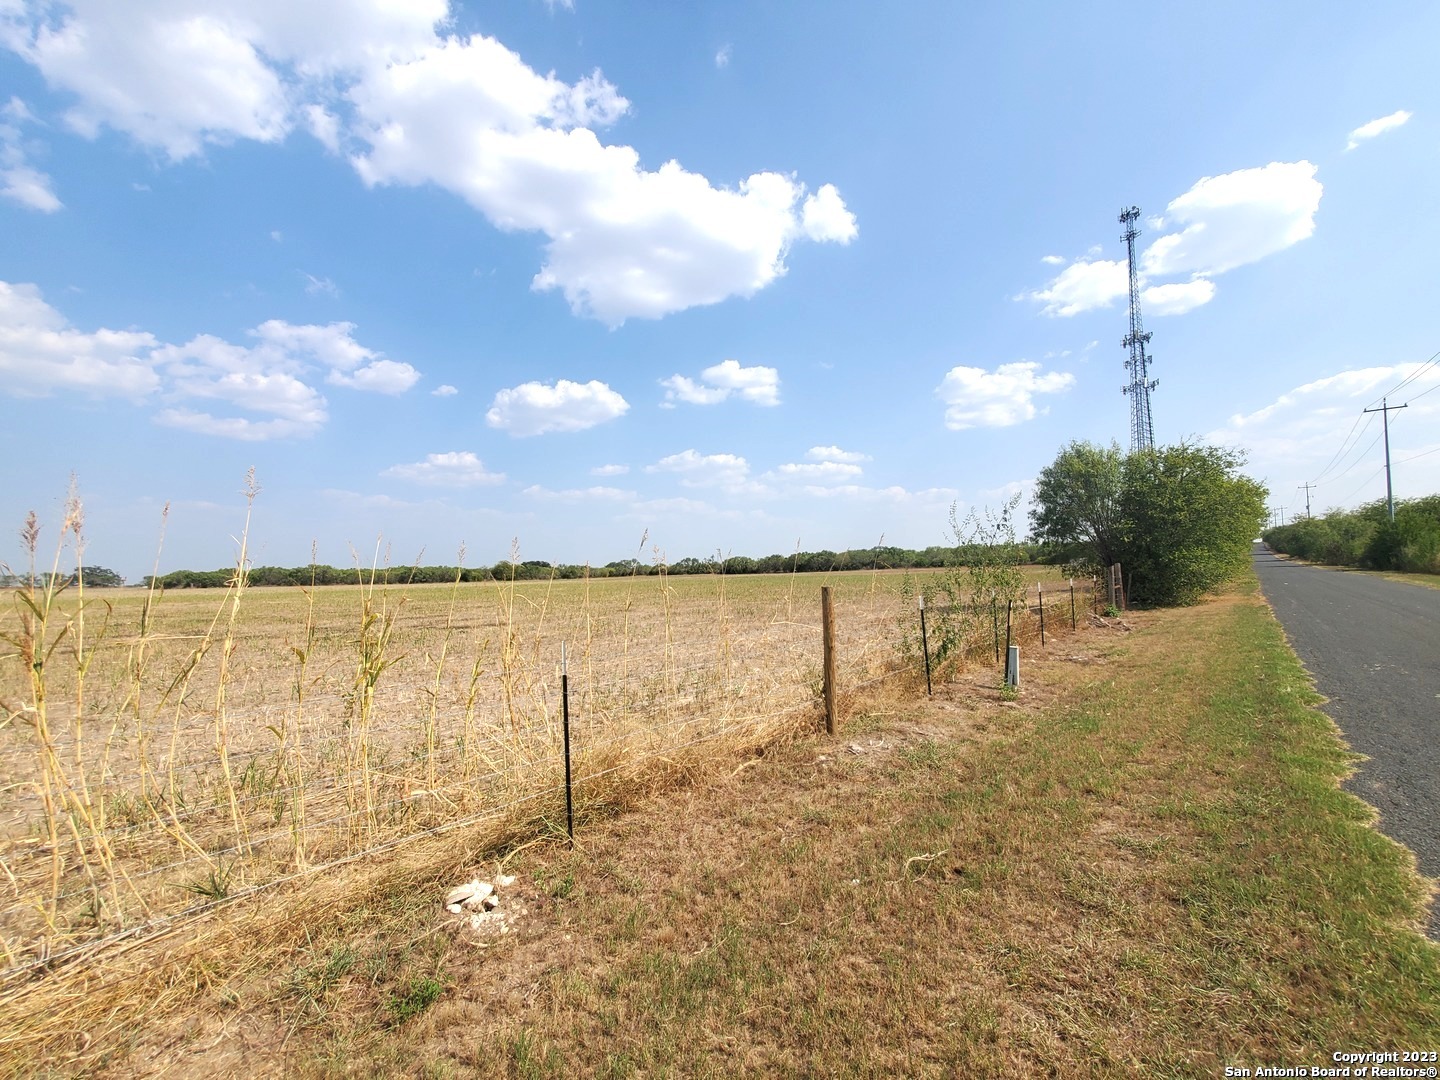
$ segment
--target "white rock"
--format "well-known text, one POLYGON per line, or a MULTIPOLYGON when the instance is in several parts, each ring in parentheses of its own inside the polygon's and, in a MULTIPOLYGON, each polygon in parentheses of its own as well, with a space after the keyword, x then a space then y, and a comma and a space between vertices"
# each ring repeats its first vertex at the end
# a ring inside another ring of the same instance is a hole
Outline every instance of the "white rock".
POLYGON ((499 903, 499 897, 493 893, 482 898, 482 904, 485 910, 492 910, 498 907, 499 903))
POLYGON ((471 906, 472 902, 477 906, 487 896, 494 892, 494 887, 489 883, 475 879, 468 883, 453 888, 447 894, 444 901, 445 905, 458 904, 471 906))
POLYGON ((463 910, 462 906, 459 904, 446 904, 446 910, 453 914, 461 914, 463 910))
POLYGON ((514 876, 506 875, 500 875, 496 877, 494 884, 498 888, 508 888, 514 885, 518 879, 514 876))

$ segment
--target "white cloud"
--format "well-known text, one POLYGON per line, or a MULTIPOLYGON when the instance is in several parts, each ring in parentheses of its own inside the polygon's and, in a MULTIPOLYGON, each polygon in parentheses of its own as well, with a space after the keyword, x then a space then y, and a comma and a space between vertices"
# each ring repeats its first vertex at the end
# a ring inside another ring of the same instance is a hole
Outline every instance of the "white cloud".
POLYGON ((732 45, 728 43, 718 49, 714 57, 714 64, 717 69, 723 69, 729 66, 732 51, 732 45))
POLYGON ((309 104, 303 108, 302 113, 305 125, 312 135, 331 153, 340 153, 340 119, 325 107, 317 104, 309 104))
POLYGON ((805 457, 810 461, 824 462, 828 461, 855 464, 872 460, 871 456, 862 453, 846 451, 834 445, 813 447, 806 451, 805 457))
MULTIPOLYGON (((573 311, 612 325, 754 294, 786 273, 785 258, 794 241, 847 242, 856 235, 855 220, 832 184, 813 191, 792 175, 761 171, 732 184, 716 184, 672 160, 648 171, 632 146, 603 144, 594 132, 624 116, 630 104, 598 70, 571 82, 537 72, 494 38, 441 36, 451 19, 447 0, 320 0, 299 4, 283 0, 72 0, 63 15, 37 3, 12 36, 12 45, 54 87, 75 97, 66 121, 87 138, 111 127, 179 162, 240 139, 276 144, 298 127, 349 159, 367 185, 437 185, 462 197, 501 229, 539 232, 546 237, 545 258, 532 287, 562 292, 573 311)), ((17 177, 16 191, 38 199, 35 177, 17 177)))
POLYGON ((1073 374, 1055 372, 1040 374, 1038 363, 1022 361, 1000 365, 993 373, 975 367, 955 366, 946 375, 935 392, 946 403, 945 424, 950 430, 963 430, 974 427, 1001 427, 1014 425, 1033 418, 1038 413, 1033 399, 1036 394, 1061 392, 1074 384, 1073 374))
POLYGON ((442 384, 431 392, 431 396, 444 397, 456 396, 459 392, 457 388, 449 384, 442 384))
POLYGON ((435 24, 449 15, 447 0, 310 0, 302 5, 281 0, 143 0, 122 5, 106 0, 69 0, 67 13, 53 19, 48 5, 35 5, 14 48, 41 71, 51 85, 75 95, 78 100, 66 117, 73 129, 92 138, 106 125, 179 160, 198 155, 206 144, 224 145, 241 138, 275 143, 289 134, 304 95, 321 91, 335 74, 355 75, 377 65, 408 58, 434 39, 435 24))
POLYGON ((855 215, 847 209, 834 184, 825 184, 814 194, 807 197, 802 206, 801 224, 806 237, 816 241, 835 241, 846 245, 859 234, 855 215))
POLYGON ((5 198, 29 208, 49 213, 59 210, 63 205, 54 191, 52 178, 31 166, 23 141, 21 125, 34 122, 35 118, 23 101, 17 97, 13 97, 0 111, 0 198, 5 198))
POLYGON ((471 451, 454 451, 428 454, 422 462, 394 465, 382 471, 380 476, 429 486, 461 488, 504 483, 505 475, 487 472, 479 458, 471 451))
POLYGON ((359 390, 395 395, 407 392, 422 376, 411 364, 385 359, 377 359, 351 372, 332 370, 326 377, 327 383, 359 390))
POLYGON ((253 348, 231 344, 210 335, 199 335, 183 346, 166 345, 154 350, 153 359, 165 368, 173 397, 219 403, 243 412, 261 414, 265 419, 212 413, 179 406, 164 410, 156 417, 159 423, 200 433, 249 441, 313 435, 328 420, 327 403, 320 393, 297 376, 306 367, 298 356, 274 345, 263 344, 253 348))
POLYGON ((572 85, 538 74, 498 41, 478 35, 441 41, 409 63, 393 65, 367 79, 349 94, 355 108, 354 133, 369 149, 352 160, 368 184, 437 184, 460 195, 503 229, 543 232, 548 238, 545 264, 532 282, 536 290, 561 290, 574 311, 614 326, 632 317, 658 318, 673 311, 755 293, 783 274, 785 253, 796 238, 845 240, 848 229, 838 196, 820 192, 806 201, 804 184, 779 173, 756 173, 732 188, 718 187, 672 160, 653 172, 643 169, 633 147, 603 144, 590 128, 612 123, 627 111, 630 103, 598 72, 572 85))
MULTIPOLYGON (((1415 362, 1344 371, 1295 387, 1254 412, 1233 414, 1224 426, 1203 436, 1207 442, 1244 448, 1249 457, 1248 473, 1269 482, 1275 501, 1288 503, 1291 485, 1319 481, 1315 506, 1350 505, 1384 494, 1383 451, 1378 444, 1381 424, 1377 413, 1370 416, 1368 428, 1361 410, 1423 366, 1415 362)), ((1432 369, 1406 389, 1411 404, 1402 412, 1390 414, 1391 456, 1396 461, 1433 449, 1440 419, 1440 392, 1417 396, 1440 383, 1440 370, 1432 369)), ((1396 469, 1397 495, 1418 495, 1440 488, 1440 457, 1437 453, 1396 469)))
MULTIPOLYGON (((1312 235, 1324 185, 1315 179, 1316 167, 1306 160, 1292 163, 1277 162, 1199 180, 1189 191, 1168 203, 1165 214, 1149 221, 1153 229, 1180 228, 1158 238, 1141 254, 1139 278, 1145 310, 1157 315, 1182 314, 1210 301, 1217 290, 1210 278, 1285 249, 1312 235), (1187 275, 1186 282, 1157 282, 1155 278, 1187 275)), ((1090 254, 1068 265, 1043 288, 1023 294, 1023 298, 1041 302, 1043 315, 1066 317, 1106 307, 1129 297, 1128 261, 1098 259, 1099 248, 1092 248, 1090 254)), ((1041 262, 1060 266, 1063 258, 1046 255, 1041 262)))
POLYGON ((562 379, 552 386, 538 382, 529 382, 498 392, 486 417, 487 423, 514 436, 523 437, 552 432, 580 431, 617 418, 629 410, 629 406, 623 397, 604 383, 593 380, 583 384, 562 379))
POLYGON ((296 325, 272 319, 249 333, 255 344, 237 345, 204 333, 181 345, 162 344, 151 334, 140 330, 81 332, 70 327, 61 313, 44 301, 36 285, 0 283, 0 384, 12 395, 44 395, 57 390, 138 399, 159 396, 168 404, 154 419, 161 424, 207 434, 251 440, 311 435, 328 421, 327 401, 307 380, 316 369, 328 369, 327 382, 363 390, 399 394, 420 378, 414 367, 386 359, 353 340, 353 324, 296 325), (218 405, 228 407, 224 416, 211 411, 218 405), (191 407, 203 401, 205 409, 191 407))
POLYGON ((852 481, 863 473, 862 467, 856 464, 833 461, 781 464, 765 478, 812 483, 826 483, 852 481))
POLYGON ((659 381, 667 390, 662 406, 673 408, 675 400, 691 404, 704 405, 717 404, 726 400, 730 392, 726 389, 706 386, 685 376, 677 374, 659 381))
POLYGON ((307 273, 302 274, 306 278, 305 291, 311 295, 318 295, 322 294, 337 298, 341 295, 338 286, 328 277, 318 278, 307 273))
POLYGON ((327 383, 359 390, 391 394, 403 393, 415 385, 422 375, 411 364, 386 359, 353 339, 354 323, 344 322, 321 325, 296 325, 271 319, 252 332, 274 356, 277 351, 301 359, 312 359, 330 369, 326 377, 327 383))
POLYGON ((1315 179, 1316 167, 1306 160, 1292 163, 1273 162, 1267 165, 1200 179, 1190 190, 1169 203, 1164 216, 1168 226, 1183 226, 1179 232, 1160 237, 1145 251, 1140 265, 1147 276, 1182 274, 1218 274, 1278 252, 1312 235, 1324 185, 1315 179))
POLYGON ((550 490, 538 485, 533 485, 521 491, 524 496, 545 501, 575 502, 580 501, 600 501, 633 502, 639 497, 634 491, 605 486, 593 486, 582 489, 550 490))
POLYGON ((140 399, 157 391, 162 384, 148 355, 158 342, 150 332, 102 329, 88 333, 71 328, 62 314, 43 300, 40 289, 32 284, 10 284, 0 280, 0 384, 10 395, 41 396, 59 391, 140 399))
POLYGON ((1160 316, 1183 314, 1210 301, 1214 297, 1216 290, 1214 283, 1207 278, 1197 277, 1188 282, 1150 286, 1141 292, 1142 309, 1145 314, 1160 316))
POLYGON ((1368 122, 1350 132, 1346 152, 1356 149, 1360 144, 1385 132, 1402 126, 1414 115, 1407 110, 1398 110, 1393 113, 1368 122))
POLYGON ((731 454, 720 454, 702 455, 693 449, 688 449, 682 452, 665 457, 655 464, 645 468, 647 473, 670 473, 679 476, 681 485, 689 487, 719 487, 735 489, 745 485, 749 476, 749 465, 745 458, 731 454))
POLYGON ((1057 266, 1065 265, 1066 260, 1063 256, 1053 255, 1048 255, 1042 256, 1040 261, 1046 265, 1057 266))
POLYGON ((590 469, 591 475, 600 476, 610 476, 625 475, 630 471, 629 466, 621 464, 607 464, 590 469))
POLYGON ((1042 313, 1050 316, 1068 317, 1084 312, 1112 305, 1116 299, 1128 296, 1128 265, 1124 262, 1083 258, 1069 265, 1043 289, 1026 294, 1028 298, 1043 303, 1042 313))
POLYGON ((763 366, 743 367, 732 358, 702 370, 699 381, 678 374, 659 381, 666 389, 665 402, 679 401, 702 405, 716 404, 727 400, 732 394, 758 405, 774 406, 779 404, 779 378, 777 369, 763 366))

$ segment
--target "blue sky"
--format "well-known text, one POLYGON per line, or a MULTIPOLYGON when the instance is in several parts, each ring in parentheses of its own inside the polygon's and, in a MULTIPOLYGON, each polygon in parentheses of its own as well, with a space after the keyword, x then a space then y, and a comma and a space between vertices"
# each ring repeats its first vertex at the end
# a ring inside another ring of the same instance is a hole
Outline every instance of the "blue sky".
POLYGON ((1203 438, 1240 447, 1290 517, 1311 481, 1316 510, 1384 495, 1378 416, 1360 412, 1401 383, 1391 427, 1397 497, 1440 491, 1440 378, 1434 254, 1440 249, 1440 97, 1432 68, 1440 11, 1434 4, 991 5, 465 3, 437 0, 0 0, 0 524, 0 560, 23 565, 17 528, 34 507, 52 544, 71 473, 86 504, 87 559, 137 579, 152 566, 169 502, 160 568, 224 566, 243 519, 242 477, 257 470, 251 556, 260 564, 369 561, 379 542, 392 561, 491 563, 506 556, 601 563, 622 558, 944 543, 949 506, 994 505, 1028 485, 1068 439, 1126 442, 1126 282, 1119 210, 1138 204, 1157 441, 1203 438))

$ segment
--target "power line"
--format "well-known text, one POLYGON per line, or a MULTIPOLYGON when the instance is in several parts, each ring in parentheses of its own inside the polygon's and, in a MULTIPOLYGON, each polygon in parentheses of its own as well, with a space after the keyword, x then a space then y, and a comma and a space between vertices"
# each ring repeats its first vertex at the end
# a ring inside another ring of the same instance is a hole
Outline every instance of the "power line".
MULTIPOLYGON (((1346 475, 1357 465, 1361 462, 1379 440, 1381 435, 1377 435, 1343 471, 1329 478, 1329 483, 1333 484, 1346 475)), ((1359 431, 1361 438, 1373 421, 1373 417, 1366 421, 1366 426, 1359 431)), ((1325 478, 1326 474, 1322 473, 1313 483, 1325 478)), ((1352 448, 1359 446, 1358 439, 1352 448)))
MULTIPOLYGON (((1440 352, 1437 352, 1402 381, 1384 395, 1379 400, 1393 396, 1402 388, 1421 376, 1429 368, 1435 366, 1440 359, 1440 352)), ((1374 405, 1374 400, 1369 404, 1374 405)))
POLYGON ((1384 471, 1384 466, 1382 466, 1367 477, 1359 486, 1347 495, 1340 501, 1342 505, 1349 502, 1352 498, 1365 488, 1369 483, 1384 471))

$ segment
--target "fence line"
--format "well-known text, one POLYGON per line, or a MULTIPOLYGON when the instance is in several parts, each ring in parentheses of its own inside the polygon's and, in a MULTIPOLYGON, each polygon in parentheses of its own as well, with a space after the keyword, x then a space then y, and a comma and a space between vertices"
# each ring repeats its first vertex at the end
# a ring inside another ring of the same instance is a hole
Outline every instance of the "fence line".
MULTIPOLYGON (((160 634, 113 643, 107 692, 83 698, 92 714, 32 703, 34 729, 0 728, 0 754, 13 803, 0 827, 0 886, 7 880, 15 901, 0 912, 0 987, 116 945, 171 931, 235 900, 462 826, 503 819, 556 793, 560 760, 559 642, 571 641, 569 682, 578 790, 677 753, 724 740, 764 741, 818 710, 825 686, 846 695, 911 673, 898 665, 896 641, 904 615, 892 593, 839 597, 829 681, 818 602, 795 597, 678 599, 666 584, 662 607, 607 609, 600 618, 574 605, 564 617, 520 619, 514 590, 487 625, 471 621, 466 642, 455 641, 453 613, 421 630, 403 626, 424 653, 417 678, 385 680, 384 658, 366 622, 356 652, 321 651, 313 635, 276 678, 268 665, 286 654, 263 632, 247 628, 244 639, 272 649, 237 687, 215 682, 214 670, 157 648, 167 642, 211 641, 206 635, 160 634), (155 673, 131 668, 137 642, 164 654, 155 673), (444 632, 438 663, 425 644, 444 632), (277 701, 277 684, 294 689, 295 698, 277 701), (176 890, 205 899, 181 906, 176 890), (164 702, 164 711, 144 712, 146 702, 164 702), (32 774, 14 773, 27 760, 32 774)), ((386 600, 381 607, 384 633, 401 628, 386 600)))

